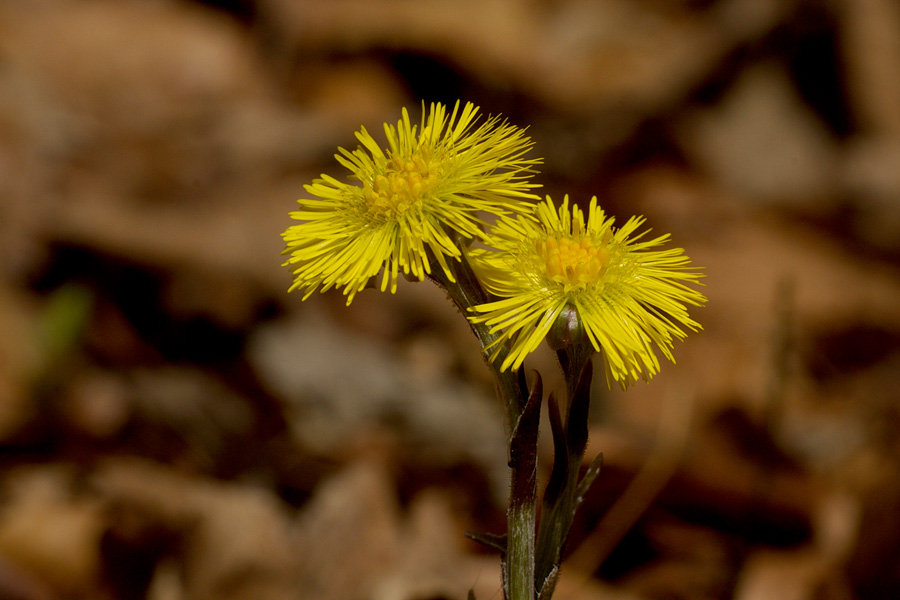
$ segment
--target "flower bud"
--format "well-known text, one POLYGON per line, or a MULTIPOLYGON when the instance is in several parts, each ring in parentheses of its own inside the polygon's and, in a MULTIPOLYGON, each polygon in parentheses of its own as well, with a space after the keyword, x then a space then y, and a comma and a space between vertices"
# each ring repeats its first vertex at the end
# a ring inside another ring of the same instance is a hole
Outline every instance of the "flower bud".
POLYGON ((584 328, 580 317, 576 308, 568 303, 563 309, 552 325, 547 335, 546 340, 551 349, 557 352, 570 347, 578 345, 590 345, 590 341, 584 328))

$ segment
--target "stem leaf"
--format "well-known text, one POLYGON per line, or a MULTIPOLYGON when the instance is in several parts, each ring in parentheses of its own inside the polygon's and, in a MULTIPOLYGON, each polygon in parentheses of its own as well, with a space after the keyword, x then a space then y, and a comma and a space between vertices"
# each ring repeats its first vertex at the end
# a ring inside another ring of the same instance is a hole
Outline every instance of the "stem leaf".
POLYGON ((542 381, 539 373, 536 373, 536 379, 522 413, 519 418, 510 441, 509 456, 509 466, 513 470, 512 493, 511 499, 515 502, 524 502, 535 497, 538 430, 540 421, 540 409, 542 398, 542 381))
POLYGON ((479 532, 467 531, 463 534, 468 538, 489 548, 497 550, 502 553, 506 553, 507 543, 507 534, 495 534, 484 532, 479 532))
POLYGON ((560 413, 559 404, 552 392, 548 398, 548 413, 554 448, 553 464, 550 477, 544 492, 544 504, 554 504, 561 492, 567 479, 568 465, 567 455, 568 456, 566 436, 560 413))
POLYGON ((575 500, 573 508, 573 516, 575 511, 579 507, 587 493, 599 474, 601 470, 603 462, 603 456, 601 452, 593 460, 577 485, 575 492, 575 500))
POLYGON ((566 429, 568 452, 571 461, 577 458, 579 463, 587 445, 588 433, 588 417, 590 405, 592 374, 592 362, 587 360, 577 376, 577 382, 573 390, 570 406, 568 413, 566 429))
POLYGON ((554 566, 541 585, 537 600, 550 600, 554 590, 559 574, 559 565, 554 565, 554 566))

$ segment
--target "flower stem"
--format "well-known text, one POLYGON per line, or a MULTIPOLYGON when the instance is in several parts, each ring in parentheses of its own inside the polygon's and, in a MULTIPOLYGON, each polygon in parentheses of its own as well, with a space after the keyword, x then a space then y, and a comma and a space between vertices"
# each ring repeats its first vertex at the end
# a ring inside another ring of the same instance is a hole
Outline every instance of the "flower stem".
POLYGON ((535 595, 534 588, 535 521, 534 497, 530 503, 524 503, 518 506, 510 506, 507 513, 508 541, 506 557, 505 573, 507 581, 505 583, 507 600, 534 600, 535 595))
POLYGON ((542 600, 550 599, 558 575, 566 542, 578 503, 579 473, 587 443, 592 368, 590 362, 591 350, 587 345, 573 344, 557 352, 565 375, 568 406, 564 426, 558 404, 552 396, 549 402, 549 413, 554 442, 554 465, 544 495, 541 522, 537 533, 536 584, 542 600))
MULTIPOLYGON (((499 366, 508 350, 504 345, 499 348, 499 355, 495 360, 490 360, 485 349, 493 344, 500 336, 483 323, 473 323, 467 319, 483 350, 486 363, 493 374, 497 389, 497 393, 506 410, 506 431, 510 437, 525 406, 528 393, 523 371, 519 369, 514 371, 501 371, 499 366)), ((451 281, 442 270, 435 270, 430 278, 446 291, 449 298, 465 318, 470 315, 469 309, 479 304, 483 304, 492 300, 475 275, 465 257, 458 261, 449 261, 448 265, 452 268, 455 281, 451 281)))
MULTIPOLYGON (((506 410, 506 429, 509 441, 510 496, 507 514, 507 541, 503 564, 504 591, 507 600, 535 600, 535 550, 537 438, 542 392, 539 378, 530 396, 522 369, 502 371, 499 366, 507 349, 504 345, 499 348, 500 356, 490 360, 485 349, 493 344, 498 337, 486 324, 469 322, 485 353, 486 363, 494 375, 498 395, 506 410)), ((490 297, 478 281, 467 260, 463 258, 460 262, 452 262, 455 281, 451 281, 439 270, 430 277, 446 291, 450 299, 466 317, 470 307, 490 301, 490 297)))

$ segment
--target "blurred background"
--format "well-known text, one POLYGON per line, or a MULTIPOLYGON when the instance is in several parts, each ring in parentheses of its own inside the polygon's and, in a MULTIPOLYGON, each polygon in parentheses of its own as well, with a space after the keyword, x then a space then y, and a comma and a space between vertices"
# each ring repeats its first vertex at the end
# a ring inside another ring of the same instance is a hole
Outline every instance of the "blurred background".
MULTIPOLYGON (((862 600, 900 598, 900 3, 893 0, 163 0, 0 0, 0 599, 207 599, 428 600, 501 597, 498 558, 465 539, 463 530, 504 532, 507 477, 503 421, 475 341, 464 321, 431 283, 402 284, 395 296, 366 291, 348 309, 341 294, 289 295, 280 237, 304 185, 323 172, 341 176, 333 155, 362 125, 377 135, 408 106, 416 119, 422 102, 468 100, 529 130, 543 163, 543 193, 585 202, 593 195, 621 221, 637 213, 705 268, 708 306, 692 313, 706 329, 675 347, 676 364, 625 393, 597 389, 588 459, 602 450, 606 464, 575 525, 556 599, 862 600)), ((541 349, 529 362, 559 394, 561 382, 551 353, 541 349)), ((551 450, 545 442, 540 476, 546 478, 551 450)))

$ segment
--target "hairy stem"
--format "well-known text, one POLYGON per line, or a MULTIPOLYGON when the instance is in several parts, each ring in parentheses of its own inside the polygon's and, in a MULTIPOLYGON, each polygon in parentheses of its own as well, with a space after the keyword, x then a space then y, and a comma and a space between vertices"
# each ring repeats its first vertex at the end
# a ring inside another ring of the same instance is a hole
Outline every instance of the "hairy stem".
MULTIPOLYGON (((537 432, 542 391, 539 382, 529 398, 523 370, 503 371, 499 367, 508 349, 504 346, 493 346, 499 336, 485 324, 468 322, 479 341, 487 364, 494 376, 498 395, 506 410, 506 429, 509 441, 510 497, 507 513, 507 543, 503 567, 506 600, 535 600, 534 578, 535 554, 537 432), (491 360, 488 353, 498 351, 498 356, 491 360)), ((432 279, 442 287, 463 315, 468 317, 471 307, 488 302, 491 298, 478 281, 465 256, 460 262, 451 262, 455 281, 451 281, 443 272, 432 273, 432 279)))

